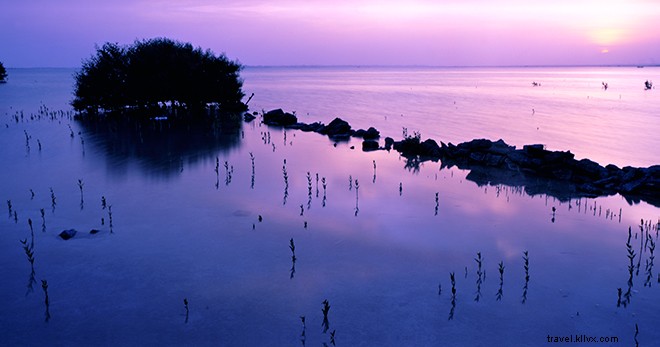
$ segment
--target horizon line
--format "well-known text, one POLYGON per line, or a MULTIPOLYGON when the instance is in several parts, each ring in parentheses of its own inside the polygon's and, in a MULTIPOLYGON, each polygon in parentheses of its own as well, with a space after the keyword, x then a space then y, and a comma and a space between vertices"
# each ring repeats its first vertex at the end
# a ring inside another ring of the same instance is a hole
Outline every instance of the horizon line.
MULTIPOLYGON (((660 64, 555 64, 533 64, 511 65, 441 65, 419 64, 291 64, 273 65, 259 64, 249 65, 241 65, 245 68, 448 68, 533 68, 569 68, 592 67, 633 67, 637 68, 650 67, 660 67, 660 64)), ((8 69, 76 69, 80 67, 68 66, 30 66, 26 67, 5 67, 8 69)))

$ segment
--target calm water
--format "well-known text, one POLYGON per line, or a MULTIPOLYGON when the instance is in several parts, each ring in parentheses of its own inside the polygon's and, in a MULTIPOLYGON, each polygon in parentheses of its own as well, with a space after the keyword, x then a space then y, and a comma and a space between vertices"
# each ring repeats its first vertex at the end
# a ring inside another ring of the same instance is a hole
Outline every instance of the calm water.
POLYGON ((644 80, 660 80, 660 68, 503 68, 498 69, 384 68, 248 68, 244 73, 246 94, 256 93, 251 103, 256 110, 280 107, 297 113, 302 119, 331 121, 337 115, 357 127, 375 126, 388 137, 400 138, 403 127, 439 141, 458 143, 478 138, 499 139, 519 147, 525 144, 542 143, 552 150, 570 150, 579 158, 590 158, 604 166, 611 163, 621 166, 647 166, 659 163, 656 149, 660 144, 657 131, 660 127, 660 97, 656 91, 644 91, 644 80), (608 90, 602 90, 602 82, 608 82, 608 90), (532 87, 532 82, 540 83, 540 87, 532 87))
MULTIPOLYGON (((660 337, 655 323, 660 317, 660 286, 652 249, 658 237, 659 209, 643 202, 632 206, 619 196, 563 202, 542 194, 530 196, 523 187, 479 186, 466 178, 467 172, 428 162, 410 170, 396 152, 360 152, 357 140, 335 146, 321 135, 269 128, 258 123, 221 124, 212 132, 193 129, 178 132, 161 122, 138 128, 80 124, 66 113, 72 90, 71 70, 10 70, 10 83, 0 86, 0 199, 4 203, 0 221, 0 345, 108 345, 331 346, 331 331, 337 346, 377 346, 546 345, 548 336, 582 335, 619 338, 619 345, 653 345, 660 337), (79 230, 75 238, 65 242, 56 236, 69 227, 79 230), (328 331, 323 333, 323 300, 329 300, 328 331), (632 282, 629 273, 628 227, 632 230, 629 246, 634 253, 632 282), (33 267, 20 241, 33 245, 33 267), (529 252, 528 281, 522 256, 529 252), (453 301, 450 273, 454 273, 456 294, 453 301), (47 307, 41 280, 48 281, 47 307), (475 259, 479 252, 483 259, 481 271, 475 259), (291 238, 295 246, 296 261, 292 261, 291 238), (505 267, 500 280, 499 262, 505 267)), ((501 138, 512 144, 541 143, 604 163, 639 166, 657 165, 658 94, 641 88, 644 79, 656 79, 659 69, 444 69, 248 68, 243 74, 247 94, 256 93, 249 105, 255 110, 283 107, 308 122, 341 116, 356 127, 376 126, 384 135, 400 139, 403 126, 441 141, 462 142, 476 137, 501 138), (610 83, 607 92, 600 89, 601 79, 610 83)))

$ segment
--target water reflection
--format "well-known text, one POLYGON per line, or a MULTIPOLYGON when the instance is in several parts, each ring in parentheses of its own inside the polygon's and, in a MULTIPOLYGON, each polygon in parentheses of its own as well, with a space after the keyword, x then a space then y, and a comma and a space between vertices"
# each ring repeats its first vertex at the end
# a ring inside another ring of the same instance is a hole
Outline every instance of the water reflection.
MULTIPOLYGON (((462 170, 470 170, 466 177, 467 180, 474 182, 479 186, 492 186, 503 185, 511 187, 518 187, 524 189, 524 193, 530 196, 543 195, 550 196, 562 202, 567 202, 575 199, 588 198, 594 198, 599 196, 592 194, 578 192, 575 184, 570 182, 554 180, 540 177, 530 177, 521 172, 476 165, 458 165, 454 162, 442 162, 441 169, 448 168, 455 166, 462 170)), ((628 204, 632 205, 641 202, 642 198, 634 196, 624 196, 628 204)), ((655 206, 660 206, 660 199, 655 199, 647 197, 643 197, 644 201, 655 206)), ((596 215, 596 206, 589 209, 596 215)), ((612 218, 614 217, 612 213, 607 213, 608 217, 612 218)), ((406 165, 411 162, 409 160, 406 165)))
MULTIPOLYGON (((106 154, 107 166, 115 173, 124 172, 129 163, 136 163, 150 173, 155 173, 165 177, 179 174, 183 169, 183 163, 193 164, 201 160, 216 157, 218 152, 225 152, 240 145, 242 123, 240 117, 234 116, 229 116, 224 118, 202 119, 197 119, 193 121, 173 120, 134 120, 112 119, 77 119, 78 123, 89 137, 93 146, 106 154)), ((227 182, 231 180, 231 169, 226 162, 227 182)))

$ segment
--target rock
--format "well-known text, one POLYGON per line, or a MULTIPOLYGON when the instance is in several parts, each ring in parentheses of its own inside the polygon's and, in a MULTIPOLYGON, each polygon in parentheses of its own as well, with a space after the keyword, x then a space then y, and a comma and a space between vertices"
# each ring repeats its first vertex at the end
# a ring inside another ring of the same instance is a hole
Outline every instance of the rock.
POLYGON ((96 234, 100 232, 100 230, 96 229, 91 229, 89 233, 92 235, 96 234))
POLYGON ((369 127, 366 131, 362 137, 366 140, 374 140, 379 138, 380 136, 380 132, 376 129, 373 127, 369 127))
POLYGON ((389 151, 392 147, 394 143, 394 140, 390 137, 386 137, 384 141, 385 141, 385 149, 389 151))
POLYGON ((575 177, 582 177, 586 181, 594 181, 603 178, 607 175, 607 170, 601 166, 597 163, 588 159, 581 159, 583 160, 577 161, 574 169, 575 177))
POLYGON ((320 130, 319 133, 326 135, 333 138, 338 137, 342 138, 343 137, 350 137, 351 127, 349 123, 339 118, 335 118, 334 120, 320 130))
POLYGON ((544 151, 546 152, 543 158, 544 162, 550 165, 564 165, 574 160, 574 155, 569 151, 565 152, 559 151, 544 151))
POLYGON ((243 116, 245 122, 249 122, 248 123, 256 119, 256 116, 253 115, 249 113, 245 113, 243 116))
POLYGON ((377 141, 369 140, 364 140, 362 143, 362 150, 366 152, 369 151, 379 150, 379 145, 377 141))
POLYGON ((68 230, 64 230, 58 235, 64 240, 68 240, 72 238, 76 235, 77 231, 78 230, 72 229, 66 229, 68 230))
POLYGON ((469 142, 465 142, 458 145, 457 146, 458 149, 472 151, 483 151, 487 150, 492 147, 493 142, 489 140, 485 139, 475 139, 469 142))
POLYGON ((490 148, 488 148, 488 152, 491 153, 499 155, 504 156, 514 151, 515 150, 515 146, 510 146, 507 144, 501 139, 497 141, 492 143, 490 148))
POLYGON ((471 162, 475 162, 481 164, 483 163, 485 156, 485 154, 481 152, 472 152, 471 154, 470 152, 469 158, 471 162))
POLYGON ((440 146, 435 141, 431 139, 426 140, 420 144, 419 149, 419 155, 427 156, 428 157, 439 158, 441 154, 440 146))
POLYGON ((281 109, 275 109, 277 110, 272 110, 264 114, 263 119, 264 117, 264 123, 268 125, 284 126, 296 124, 297 122, 297 118, 294 114, 286 113, 281 109))
POLYGON ((534 158, 538 158, 543 156, 546 152, 544 148, 544 145, 540 144, 534 144, 530 145, 524 145, 523 148, 523 152, 527 155, 534 158))
POLYGON ((505 157, 501 155, 497 154, 487 153, 485 156, 484 160, 484 164, 488 166, 494 167, 498 167, 502 165, 505 157))
POLYGON ((359 130, 352 131, 352 136, 356 137, 363 138, 363 137, 366 132, 366 130, 362 129, 357 129, 359 130))

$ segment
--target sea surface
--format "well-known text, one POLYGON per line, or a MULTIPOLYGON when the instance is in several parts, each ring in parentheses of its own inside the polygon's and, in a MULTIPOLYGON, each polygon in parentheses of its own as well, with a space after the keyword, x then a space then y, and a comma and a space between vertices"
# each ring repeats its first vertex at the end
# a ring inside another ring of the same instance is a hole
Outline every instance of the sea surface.
MULTIPOLYGON (((268 127, 260 122, 220 121, 205 127, 174 127, 170 121, 153 121, 142 125, 76 121, 71 108, 74 69, 8 69, 9 81, 0 88, 0 345, 118 346, 541 346, 561 337, 604 339, 602 345, 653 345, 660 340, 660 278, 654 254, 660 220, 660 207, 616 195, 596 198, 562 197, 526 182, 510 185, 477 182, 465 170, 443 167, 441 162, 412 162, 390 151, 362 152, 360 141, 335 142, 319 134, 268 127), (78 230, 67 242, 57 235, 68 229, 78 230)), ((660 80, 660 67, 451 68, 395 67, 247 67, 241 75, 252 112, 281 108, 308 123, 341 117, 355 128, 376 127, 385 136, 401 139, 404 132, 455 144, 477 138, 500 139, 517 146, 539 142, 552 150, 566 150, 599 163, 643 167, 659 164, 660 95, 656 89, 644 90, 644 80, 660 80)))

